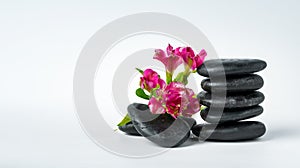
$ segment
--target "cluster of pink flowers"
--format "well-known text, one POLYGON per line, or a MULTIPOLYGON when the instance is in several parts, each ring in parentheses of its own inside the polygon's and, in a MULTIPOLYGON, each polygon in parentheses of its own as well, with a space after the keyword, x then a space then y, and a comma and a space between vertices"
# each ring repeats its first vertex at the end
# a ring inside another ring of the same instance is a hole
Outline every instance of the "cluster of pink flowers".
POLYGON ((148 103, 150 110, 153 114, 162 114, 167 113, 176 118, 181 115, 186 117, 190 117, 196 113, 200 111, 200 105, 192 89, 186 88, 187 78, 190 74, 195 72, 196 68, 200 66, 203 62, 207 54, 205 50, 202 49, 198 54, 195 54, 191 47, 179 47, 175 49, 169 44, 165 52, 160 49, 156 49, 155 52, 154 59, 161 61, 165 65, 166 73, 166 81, 160 78, 159 74, 151 69, 147 69, 143 71, 139 71, 144 75, 140 79, 140 85, 141 89, 146 90, 149 94, 148 99, 149 97, 149 103, 148 103), (185 69, 184 72, 178 73, 177 77, 173 79, 174 72, 180 64, 184 64, 185 69))

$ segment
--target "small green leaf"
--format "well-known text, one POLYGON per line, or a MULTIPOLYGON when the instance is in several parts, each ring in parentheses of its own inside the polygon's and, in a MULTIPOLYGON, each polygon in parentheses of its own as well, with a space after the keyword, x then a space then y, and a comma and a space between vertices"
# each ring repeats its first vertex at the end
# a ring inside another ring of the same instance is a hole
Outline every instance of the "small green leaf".
POLYGON ((178 73, 178 74, 174 80, 176 82, 180 82, 184 84, 185 85, 187 85, 188 82, 187 77, 188 77, 185 72, 182 72, 178 73))
POLYGON ((134 68, 143 75, 144 71, 138 68, 134 68))
POLYGON ((126 114, 126 115, 122 120, 117 126, 123 126, 130 122, 131 120, 128 114, 126 114))
POLYGON ((205 110, 203 109, 208 108, 206 106, 202 105, 200 109, 200 111, 205 110))
POLYGON ((150 96, 146 94, 142 88, 138 88, 136 91, 136 95, 141 98, 148 100, 150 99, 150 96))

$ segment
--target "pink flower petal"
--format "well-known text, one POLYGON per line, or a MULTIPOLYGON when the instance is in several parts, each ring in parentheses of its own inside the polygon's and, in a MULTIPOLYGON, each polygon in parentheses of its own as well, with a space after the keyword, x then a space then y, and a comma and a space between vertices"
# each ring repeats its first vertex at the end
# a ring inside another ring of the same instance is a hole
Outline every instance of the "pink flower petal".
POLYGON ((165 66, 166 70, 170 73, 173 73, 178 66, 183 63, 183 62, 180 56, 174 54, 174 52, 173 48, 169 43, 169 45, 166 50, 168 55, 162 50, 161 49, 157 49, 155 50, 155 54, 153 58, 158 60, 162 62, 165 66))
POLYGON ((160 79, 158 79, 158 83, 160 86, 160 88, 165 88, 166 86, 166 84, 164 80, 160 79))
POLYGON ((148 104, 150 111, 154 114, 164 114, 165 112, 165 110, 163 106, 162 107, 162 102, 158 101, 156 98, 152 97, 149 102, 148 104))
POLYGON ((166 49, 168 55, 171 55, 173 52, 173 48, 169 43, 168 46, 166 49))

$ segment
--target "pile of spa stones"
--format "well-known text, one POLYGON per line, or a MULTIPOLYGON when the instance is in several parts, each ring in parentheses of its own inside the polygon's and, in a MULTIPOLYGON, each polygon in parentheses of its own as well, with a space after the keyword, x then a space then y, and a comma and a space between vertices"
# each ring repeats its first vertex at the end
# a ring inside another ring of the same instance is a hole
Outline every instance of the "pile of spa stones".
POLYGON ((263 93, 256 91, 263 86, 263 80, 260 76, 253 74, 262 70, 267 66, 264 61, 252 59, 218 59, 216 60, 210 60, 197 69, 199 74, 209 78, 202 81, 201 85, 204 91, 198 94, 200 103, 207 107, 200 112, 201 116, 208 124, 197 124, 193 118, 188 118, 180 116, 176 119, 167 114, 151 114, 148 105, 136 103, 130 104, 127 108, 131 121, 124 125, 119 127, 119 129, 129 135, 143 136, 157 145, 164 147, 175 147, 180 145, 190 138, 191 131, 195 135, 204 140, 223 141, 237 141, 254 139, 260 137, 265 133, 266 129, 263 123, 255 121, 239 121, 241 120, 248 119, 259 115, 263 112, 263 108, 259 104, 263 102, 264 98, 263 93))
POLYGON ((197 71, 201 76, 210 77, 201 81, 201 86, 204 91, 200 92, 198 95, 199 102, 203 105, 207 107, 200 112, 201 118, 210 124, 200 124, 193 127, 192 130, 193 134, 205 140, 218 141, 235 141, 255 139, 263 135, 266 131, 265 125, 263 123, 256 121, 240 121, 242 120, 249 119, 262 114, 263 109, 259 104, 263 102, 265 98, 263 94, 257 90, 263 87, 264 82, 261 76, 253 73, 263 70, 267 66, 265 61, 254 59, 217 59, 205 61, 207 62, 198 68, 197 71))

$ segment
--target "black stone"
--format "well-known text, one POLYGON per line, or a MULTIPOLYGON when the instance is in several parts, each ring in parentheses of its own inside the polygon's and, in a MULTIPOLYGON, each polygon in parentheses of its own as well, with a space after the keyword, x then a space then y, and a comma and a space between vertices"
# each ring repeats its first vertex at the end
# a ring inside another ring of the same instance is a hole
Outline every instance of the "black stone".
POLYGON ((266 68, 267 65, 265 61, 257 59, 213 59, 211 60, 206 61, 199 67, 198 67, 197 71, 200 75, 208 77, 209 76, 223 76, 225 71, 226 76, 236 75, 240 75, 252 73, 260 71, 266 68))
POLYGON ((166 147, 175 147, 180 145, 188 139, 190 135, 190 129, 196 124, 195 120, 191 118, 179 117, 175 120, 171 115, 167 114, 162 114, 160 115, 151 113, 147 105, 135 103, 128 106, 129 115, 135 127, 138 132, 149 140, 161 146, 166 147))
POLYGON ((249 74, 249 75, 240 76, 230 77, 226 77, 226 83, 224 79, 224 81, 217 81, 211 82, 211 80, 210 79, 206 79, 201 82, 201 87, 206 91, 211 92, 212 90, 216 92, 224 91, 229 92, 243 92, 256 90, 262 88, 262 87, 264 84, 263 78, 258 75, 253 74, 249 74))
POLYGON ((120 126, 118 127, 120 131, 122 131, 129 135, 141 136, 137 131, 134 126, 132 122, 128 122, 128 123, 122 126, 120 126))
POLYGON ((210 106, 221 107, 223 106, 221 105, 225 105, 224 109, 225 108, 237 108, 254 106, 259 104, 263 102, 265 97, 264 96, 261 92, 255 91, 251 92, 247 92, 240 94, 228 94, 227 93, 226 98, 223 99, 224 96, 216 95, 214 98, 214 100, 212 100, 212 96, 210 93, 203 91, 197 95, 197 97, 200 102, 200 104, 210 107, 210 106))
POLYGON ((212 111, 209 112, 209 108, 206 108, 201 111, 200 114, 203 120, 210 123, 220 123, 237 121, 247 119, 252 118, 259 115, 263 113, 263 108, 260 106, 255 106, 251 107, 242 108, 230 109, 224 109, 223 113, 221 113, 217 111, 216 112, 212 111))
POLYGON ((239 141, 255 139, 265 134, 266 130, 266 128, 264 124, 260 122, 254 121, 244 121, 242 122, 227 123, 216 125, 218 124, 200 124, 193 127, 192 130, 193 134, 199 137, 204 140, 211 141, 239 141))

